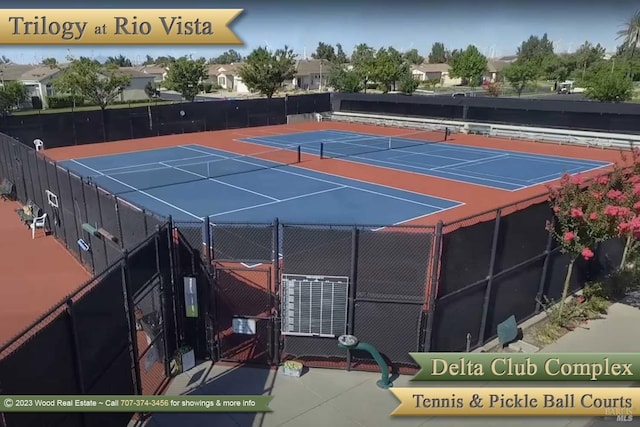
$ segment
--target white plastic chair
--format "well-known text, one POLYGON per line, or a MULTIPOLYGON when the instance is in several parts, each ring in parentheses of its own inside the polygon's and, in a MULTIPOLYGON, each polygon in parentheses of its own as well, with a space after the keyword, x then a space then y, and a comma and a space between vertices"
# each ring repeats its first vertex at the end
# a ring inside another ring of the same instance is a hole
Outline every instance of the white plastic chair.
POLYGON ((39 217, 35 217, 32 222, 30 227, 32 231, 32 239, 35 239, 35 232, 37 228, 41 228, 44 230, 46 226, 46 223, 47 213, 45 213, 39 217))
POLYGON ((44 142, 40 139, 35 139, 33 142, 33 143, 35 147, 36 151, 41 151, 44 147, 44 142))

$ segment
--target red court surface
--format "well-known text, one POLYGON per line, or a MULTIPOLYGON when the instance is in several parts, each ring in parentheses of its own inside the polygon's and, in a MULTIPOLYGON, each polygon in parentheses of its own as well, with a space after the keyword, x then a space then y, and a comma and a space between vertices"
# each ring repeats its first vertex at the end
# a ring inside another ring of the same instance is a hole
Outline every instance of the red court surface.
POLYGON ((0 268, 0 347, 30 325, 47 311, 92 277, 73 256, 52 236, 45 236, 41 229, 37 231, 36 238, 32 240, 31 231, 21 223, 15 211, 20 206, 17 202, 1 201, 0 206, 0 268))
MULTIPOLYGON (((546 193, 546 186, 542 184, 517 191, 507 191, 403 171, 350 162, 346 159, 319 159, 316 155, 303 154, 299 167, 372 183, 463 202, 462 206, 422 217, 405 225, 434 225, 439 220, 450 222, 546 193)), ((259 156, 271 147, 238 141, 239 139, 326 129, 341 130, 387 136, 401 136, 411 132, 406 129, 334 122, 312 122, 298 124, 173 135, 52 149, 44 153, 53 160, 60 160, 113 154, 191 144, 198 144, 235 153, 259 156)), ((581 159, 622 163, 621 152, 613 150, 555 144, 509 140, 472 135, 454 134, 448 140, 452 143, 478 147, 504 149, 517 152, 563 156, 581 159)), ((434 141, 442 140, 443 132, 422 132, 419 138, 434 141)), ((601 169, 585 174, 585 177, 603 173, 601 169)))

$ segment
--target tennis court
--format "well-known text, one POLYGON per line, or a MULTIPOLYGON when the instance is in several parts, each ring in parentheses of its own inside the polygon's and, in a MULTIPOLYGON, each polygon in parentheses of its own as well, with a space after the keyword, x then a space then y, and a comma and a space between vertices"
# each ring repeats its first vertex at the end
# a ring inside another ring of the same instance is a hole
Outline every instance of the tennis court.
POLYGON ((178 221, 192 221, 210 217, 212 221, 258 223, 271 222, 274 218, 293 223, 322 223, 382 225, 398 224, 458 206, 463 203, 312 171, 298 166, 301 154, 297 148, 271 150, 246 156, 198 145, 183 145, 174 147, 68 160, 59 162, 62 166, 128 201, 162 215, 171 216, 178 221))
MULTIPOLYGON (((392 137, 337 130, 322 130, 318 131, 244 138, 239 141, 274 147, 301 146, 302 152, 320 156, 325 159, 341 159, 353 162, 415 173, 504 190, 515 191, 557 179, 564 173, 576 174, 609 166, 610 163, 566 157, 524 153, 513 151, 468 146, 451 143, 425 140, 427 132, 415 132, 392 137)), ((429 132, 431 139, 434 132, 429 132)))

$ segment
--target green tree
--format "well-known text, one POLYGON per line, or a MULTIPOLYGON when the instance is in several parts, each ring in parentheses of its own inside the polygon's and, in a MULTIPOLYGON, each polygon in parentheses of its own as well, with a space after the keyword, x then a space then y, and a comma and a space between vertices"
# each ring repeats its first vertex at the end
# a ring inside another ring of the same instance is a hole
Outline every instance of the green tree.
POLYGON ((404 59, 409 63, 415 65, 419 65, 423 63, 424 61, 424 57, 422 57, 419 53, 417 49, 412 49, 404 53, 404 59))
POLYGON ((542 74, 543 69, 543 65, 546 59, 554 55, 553 44, 548 38, 548 36, 545 32, 542 37, 532 35, 525 41, 521 45, 517 50, 517 58, 521 63, 528 62, 532 63, 535 67, 538 74, 542 74))
POLYGON ((348 62, 348 58, 343 49, 342 45, 338 42, 336 45, 336 55, 335 62, 341 64, 347 63, 348 62))
POLYGON ((452 64, 456 57, 457 58, 463 51, 464 50, 455 49, 451 51, 447 51, 446 56, 446 63, 450 65, 452 64))
POLYGON ((537 76, 537 71, 534 64, 530 62, 522 62, 516 61, 503 69, 503 75, 520 97, 523 91, 537 76))
POLYGON ((359 75, 363 85, 364 91, 366 92, 368 82, 374 78, 376 63, 375 50, 371 47, 364 43, 356 46, 351 56, 351 63, 353 66, 353 70, 359 75))
POLYGON ((144 87, 145 93, 148 97, 150 99, 154 98, 156 95, 156 89, 157 91, 155 84, 151 82, 148 82, 145 87, 145 89, 144 87))
POLYGON ((381 90, 385 93, 392 89, 395 89, 396 82, 400 80, 402 73, 403 59, 401 53, 392 47, 379 49, 374 58, 373 73, 369 76, 381 86, 381 90))
POLYGON ((98 106, 103 110, 115 100, 130 83, 130 77, 120 72, 115 65, 103 65, 91 58, 81 57, 77 59, 69 58, 70 64, 63 69, 58 78, 54 81, 54 85, 59 92, 74 95, 78 95, 92 104, 98 106))
POLYGON ((588 70, 597 63, 603 60, 605 53, 605 48, 598 44, 595 46, 586 40, 576 51, 573 55, 572 55, 576 65, 576 71, 581 72, 581 78, 584 79, 588 70))
POLYGON ((26 101, 28 97, 28 90, 22 83, 15 81, 6 82, 1 88, 0 86, 0 112, 4 114, 20 106, 20 104, 26 101))
POLYGON ((428 62, 432 64, 439 63, 446 63, 448 56, 445 46, 442 42, 437 42, 432 45, 431 50, 428 56, 428 62))
POLYGON ((253 92, 257 92, 265 96, 270 99, 283 84, 287 80, 292 79, 295 74, 295 57, 293 52, 287 45, 283 49, 279 49, 272 53, 265 47, 261 47, 254 50, 249 54, 239 72, 243 82, 253 92))
POLYGON ((114 65, 118 67, 131 67, 132 65, 132 61, 121 54, 115 57, 108 57, 106 61, 105 60, 105 65, 114 65))
POLYGON ((480 81, 483 74, 487 69, 488 59, 478 51, 477 47, 470 45, 467 48, 454 58, 451 64, 451 69, 450 73, 452 77, 458 77, 468 82, 471 87, 475 87, 480 81))
POLYGON ((311 56, 315 59, 322 59, 333 62, 336 58, 336 55, 334 47, 332 45, 321 42, 319 42, 315 52, 311 56))
POLYGON ((634 85, 624 69, 613 69, 603 63, 598 69, 588 74, 585 83, 586 88, 585 95, 590 99, 605 102, 621 102, 631 100, 633 96, 634 85))
MULTIPOLYGON (((623 40, 623 45, 629 53, 629 58, 630 60, 629 65, 631 65, 635 55, 636 50, 640 45, 640 10, 638 10, 625 22, 624 26, 617 34, 617 38, 623 40)), ((628 69, 628 74, 632 75, 632 70, 628 69)))
POLYGON ((210 64, 227 64, 238 63, 242 61, 242 55, 235 50, 231 49, 214 58, 209 61, 210 64))
POLYGON ((399 90, 404 93, 409 95, 415 92, 419 85, 419 81, 415 80, 407 63, 401 70, 401 75, 399 79, 399 90))
POLYGON ((193 102, 199 91, 199 84, 208 77, 208 71, 206 65, 206 61, 203 57, 196 60, 188 57, 182 57, 175 60, 169 67, 167 75, 167 84, 171 89, 180 93, 186 101, 193 102))
POLYGON ((50 57, 42 60, 42 65, 47 66, 51 68, 56 68, 58 65, 58 63, 56 59, 52 57, 50 57))
POLYGON ((145 62, 144 60, 143 65, 147 66, 150 65, 154 65, 155 63, 155 58, 149 55, 146 55, 145 62))
POLYGON ((361 92, 363 89, 363 81, 360 74, 355 69, 348 69, 342 64, 338 64, 334 63, 330 70, 328 77, 328 83, 335 91, 353 93, 361 92))

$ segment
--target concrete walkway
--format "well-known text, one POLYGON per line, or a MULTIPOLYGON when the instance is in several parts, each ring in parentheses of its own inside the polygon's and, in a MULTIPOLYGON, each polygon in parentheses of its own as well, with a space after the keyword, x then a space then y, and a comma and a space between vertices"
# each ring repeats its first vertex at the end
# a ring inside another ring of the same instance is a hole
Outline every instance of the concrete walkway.
MULTIPOLYGON (((156 414, 147 423, 147 427, 198 427, 207 425, 225 427, 292 427, 296 426, 311 427, 331 425, 341 427, 388 426, 435 427, 474 426, 533 426, 566 427, 619 425, 614 421, 607 421, 600 419, 572 418, 392 418, 388 415, 397 407, 398 402, 390 391, 377 388, 375 384, 380 374, 320 369, 311 369, 300 378, 287 377, 275 371, 251 367, 231 367, 206 363, 174 379, 166 394, 171 395, 189 394, 200 395, 243 395, 271 394, 275 396, 270 405, 274 412, 266 414, 156 414)), ((630 298, 627 304, 616 304, 611 307, 606 319, 592 321, 585 327, 570 333, 542 351, 546 353, 594 352, 640 352, 640 319, 639 298, 630 298)), ((451 383, 410 384, 410 376, 402 376, 394 381, 394 387, 430 387, 456 385, 451 383)), ((563 383, 562 386, 588 387, 612 385, 605 383, 563 383)), ((486 382, 475 386, 517 386, 512 383, 490 383, 486 382)), ((549 386, 549 383, 520 383, 521 386, 549 386)), ((616 386, 627 387, 631 383, 616 383, 616 386)))

